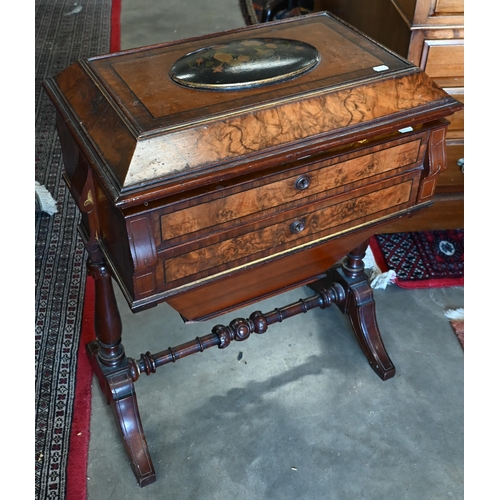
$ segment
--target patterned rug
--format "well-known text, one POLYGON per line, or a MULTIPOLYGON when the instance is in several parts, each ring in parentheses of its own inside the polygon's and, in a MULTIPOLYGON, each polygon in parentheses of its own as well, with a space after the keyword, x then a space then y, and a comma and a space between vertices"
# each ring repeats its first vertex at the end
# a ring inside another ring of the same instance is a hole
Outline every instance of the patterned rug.
POLYGON ((50 192, 57 204, 57 212, 52 215, 35 210, 35 447, 35 498, 40 499, 67 499, 68 459, 74 411, 79 346, 86 272, 85 265, 86 253, 77 233, 78 212, 61 177, 63 167, 59 142, 55 127, 55 112, 41 85, 43 80, 62 70, 79 58, 102 54, 110 51, 111 32, 112 0, 35 0, 35 180, 50 192))
POLYGON ((404 288, 428 288, 464 285, 464 229, 459 229, 448 231, 431 231, 408 233, 380 234, 371 238, 370 246, 377 264, 382 272, 394 271, 396 284, 404 288))

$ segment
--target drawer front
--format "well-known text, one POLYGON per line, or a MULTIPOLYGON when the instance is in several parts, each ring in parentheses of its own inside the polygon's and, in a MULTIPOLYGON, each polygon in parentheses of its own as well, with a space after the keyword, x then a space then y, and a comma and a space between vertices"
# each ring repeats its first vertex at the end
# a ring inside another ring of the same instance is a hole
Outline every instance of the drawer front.
POLYGON ((441 40, 426 39, 424 42, 420 66, 430 77, 435 79, 452 77, 459 78, 464 78, 464 39, 441 40))
POLYGON ((241 186, 235 188, 236 192, 222 189, 217 198, 209 201, 195 200, 196 205, 179 209, 174 205, 160 215, 160 234, 164 246, 181 243, 194 235, 209 234, 258 218, 262 218, 294 206, 299 206, 312 200, 321 199, 360 185, 365 185, 381 178, 386 178, 399 172, 411 169, 422 163, 425 144, 422 138, 427 137, 427 133, 423 133, 369 148, 361 153, 340 155, 300 167, 285 173, 269 177, 266 183, 245 189, 241 186))
POLYGON ((464 0, 436 0, 435 13, 439 15, 444 14, 457 14, 464 13, 464 0))
MULTIPOLYGON (((464 21, 464 0, 390 0, 389 2, 381 1, 375 1, 377 7, 387 9, 387 4, 394 4, 408 24, 415 26, 421 26, 425 25, 430 26, 442 26, 463 25, 464 21)), ((367 0, 370 5, 374 3, 373 0, 367 0)))
POLYGON ((253 227, 230 231, 222 236, 204 240, 199 249, 187 244, 184 252, 181 247, 168 251, 159 256, 163 261, 163 276, 158 276, 158 282, 162 282, 169 288, 239 267, 263 259, 268 259, 303 246, 330 238, 354 227, 363 225, 404 209, 414 203, 418 186, 419 170, 398 177, 397 182, 393 179, 380 183, 377 188, 362 188, 331 199, 313 204, 302 211, 295 210, 287 214, 274 217, 259 227, 253 227))

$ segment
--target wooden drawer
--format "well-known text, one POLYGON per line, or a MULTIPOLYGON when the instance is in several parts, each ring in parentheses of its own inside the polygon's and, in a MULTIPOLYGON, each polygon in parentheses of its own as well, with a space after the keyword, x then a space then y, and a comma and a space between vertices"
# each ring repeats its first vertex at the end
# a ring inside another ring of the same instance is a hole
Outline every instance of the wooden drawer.
POLYGON ((409 24, 416 25, 446 25, 459 24, 463 25, 464 19, 464 0, 391 0, 406 19, 409 24))
POLYGON ((216 197, 213 193, 172 205, 158 213, 160 241, 158 245, 160 249, 174 246, 206 235, 228 230, 236 225, 247 224, 256 219, 263 219, 285 210, 336 195, 343 192, 416 167, 422 163, 425 150, 422 144, 426 143, 427 131, 412 135, 404 135, 399 139, 388 142, 383 142, 352 153, 338 154, 332 157, 330 153, 312 162, 306 159, 296 163, 300 166, 261 179, 257 182, 249 182, 226 188, 221 187, 216 197))
POLYGON ((436 0, 434 11, 437 15, 444 14, 455 14, 464 13, 464 0, 436 0))
POLYGON ((157 275, 158 282, 169 288, 213 275, 296 249, 305 245, 319 242, 324 238, 331 238, 354 226, 360 226, 409 207, 416 199, 420 171, 415 170, 377 184, 378 189, 371 185, 353 190, 338 196, 280 214, 261 222, 232 229, 220 235, 215 235, 196 242, 186 244, 183 248, 178 247, 159 253, 159 259, 163 261, 162 275, 157 275))
POLYGON ((455 77, 464 77, 464 39, 432 39, 428 38, 424 40, 420 66, 432 79, 455 77))
POLYGON ((427 195, 421 183, 429 134, 434 133, 434 125, 398 132, 367 141, 362 139, 356 146, 343 146, 273 168, 258 175, 224 181, 200 191, 162 201, 159 207, 144 214, 131 215, 127 222, 131 252, 135 271, 133 280, 136 298, 146 297, 153 292, 170 295, 193 283, 207 282, 241 269, 251 267, 336 238, 349 231, 407 212, 418 201, 424 203, 427 195))

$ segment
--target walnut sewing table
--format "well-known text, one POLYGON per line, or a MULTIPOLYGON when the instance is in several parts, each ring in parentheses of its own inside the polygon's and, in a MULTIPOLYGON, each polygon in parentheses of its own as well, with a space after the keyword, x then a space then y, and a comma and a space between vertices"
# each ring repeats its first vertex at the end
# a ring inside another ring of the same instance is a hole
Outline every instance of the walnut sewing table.
POLYGON ((65 166, 65 180, 81 213, 80 231, 89 255, 88 268, 95 281, 95 340, 86 346, 93 368, 115 417, 138 482, 142 486, 155 481, 155 473, 143 430, 133 384, 142 373, 151 374, 160 366, 216 345, 220 348, 266 331, 269 325, 315 307, 326 308, 334 303, 349 316, 355 335, 374 372, 383 380, 393 377, 396 370, 385 349, 377 325, 373 297, 362 262, 370 235, 382 231, 383 225, 431 204, 437 177, 445 167, 445 119, 463 106, 434 84, 421 70, 326 12, 170 43, 161 44, 78 61, 44 84, 57 112, 57 123, 65 166), (250 317, 215 326, 209 334, 153 355, 147 352, 138 359, 127 358, 121 339, 121 321, 111 283, 115 279, 134 313, 166 301, 188 321, 205 320, 299 286, 310 285, 310 297, 267 313, 255 311, 250 317))

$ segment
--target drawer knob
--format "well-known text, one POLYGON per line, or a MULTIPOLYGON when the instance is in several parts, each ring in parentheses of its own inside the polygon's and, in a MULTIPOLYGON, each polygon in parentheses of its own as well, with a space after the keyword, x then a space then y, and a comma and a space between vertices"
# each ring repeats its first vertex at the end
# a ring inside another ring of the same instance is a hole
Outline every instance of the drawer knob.
POLYGON ((305 229, 305 220, 296 220, 290 225, 290 229, 292 233, 297 234, 301 232, 305 229))
POLYGON ((295 183, 295 185, 296 189, 301 190, 305 190, 310 184, 310 177, 306 175, 305 175, 298 177, 295 183))
POLYGON ((464 172, 464 158, 459 158, 461 159, 457 160, 457 164, 460 168, 463 174, 464 172))

